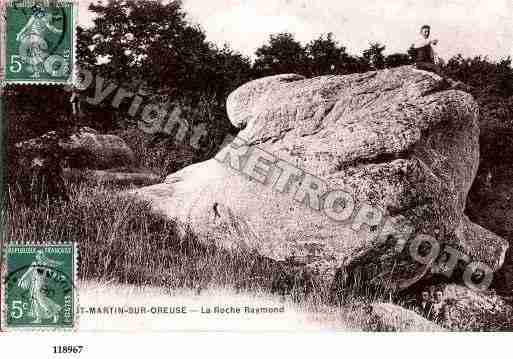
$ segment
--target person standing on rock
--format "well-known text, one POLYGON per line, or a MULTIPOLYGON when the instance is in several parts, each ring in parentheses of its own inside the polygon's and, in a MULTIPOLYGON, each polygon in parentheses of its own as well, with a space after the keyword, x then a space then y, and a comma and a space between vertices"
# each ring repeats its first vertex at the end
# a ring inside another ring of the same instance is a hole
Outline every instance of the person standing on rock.
POLYGON ((430 71, 442 76, 441 68, 435 63, 435 52, 432 46, 436 46, 438 43, 438 39, 430 39, 431 29, 430 25, 422 25, 420 32, 420 36, 418 40, 412 45, 416 52, 416 66, 418 69, 430 71))
POLYGON ((443 85, 445 87, 456 90, 469 91, 468 86, 459 81, 455 81, 443 75, 442 69, 436 62, 437 57, 433 47, 438 45, 439 41, 436 39, 430 39, 431 29, 430 25, 423 25, 420 30, 420 35, 417 41, 411 46, 415 49, 416 55, 415 62, 415 66, 417 69, 432 72, 442 77, 443 85))

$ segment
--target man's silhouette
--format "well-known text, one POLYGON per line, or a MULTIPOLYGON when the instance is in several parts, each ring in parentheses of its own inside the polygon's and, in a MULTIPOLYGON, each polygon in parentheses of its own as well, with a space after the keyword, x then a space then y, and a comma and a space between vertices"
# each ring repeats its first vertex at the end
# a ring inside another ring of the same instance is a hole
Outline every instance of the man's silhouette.
POLYGON ((430 295, 429 291, 423 291, 420 296, 417 308, 417 311, 422 315, 427 318, 431 320, 433 319, 433 302, 430 295))
POLYGON ((436 46, 438 43, 438 39, 430 39, 431 29, 429 25, 425 25, 421 27, 420 36, 413 46, 416 51, 416 67, 420 69, 434 72, 440 75, 442 75, 440 67, 435 63, 435 52, 432 46, 436 46))
POLYGON ((458 90, 469 91, 469 87, 460 81, 457 82, 444 76, 441 68, 436 62, 436 54, 433 47, 438 45, 438 39, 430 39, 431 31, 431 27, 428 25, 423 25, 420 30, 420 35, 417 41, 412 45, 416 52, 415 65, 417 69, 428 71, 435 73, 443 78, 443 81, 448 88, 458 90))

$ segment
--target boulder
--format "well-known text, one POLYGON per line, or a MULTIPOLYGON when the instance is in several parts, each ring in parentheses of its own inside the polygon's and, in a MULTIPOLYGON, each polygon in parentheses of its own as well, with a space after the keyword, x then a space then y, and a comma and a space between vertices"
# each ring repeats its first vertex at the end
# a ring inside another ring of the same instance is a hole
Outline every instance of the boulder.
POLYGON ((137 186, 150 185, 158 183, 162 181, 161 177, 153 173, 148 171, 132 172, 116 172, 108 171, 97 170, 91 171, 92 179, 95 183, 106 184, 117 186, 131 186, 129 185, 137 186))
MULTIPOLYGON (((126 166, 132 166, 134 162, 134 155, 132 151, 123 140, 116 136, 99 134, 91 128, 85 127, 70 135, 64 131, 50 131, 38 137, 17 143, 9 151, 9 167, 8 180, 10 188, 28 204, 57 200, 67 200, 68 198, 65 182, 66 174, 63 167, 66 163, 75 168, 118 168, 126 166)), ((103 178, 108 177, 111 182, 132 182, 144 184, 156 183, 156 176, 136 174, 132 176, 120 174, 108 176, 99 174, 103 178)))
POLYGON ((501 297, 496 294, 495 291, 475 291, 463 286, 455 284, 444 284, 427 288, 432 293, 440 293, 441 300, 439 304, 435 304, 436 322, 443 327, 451 330, 466 331, 488 331, 513 330, 513 307, 501 297))
POLYGON ((358 303, 348 306, 346 321, 350 323, 358 323, 358 327, 351 329, 375 332, 440 332, 447 331, 446 329, 416 313, 415 311, 407 309, 392 303, 375 302, 366 304, 362 303, 358 303))
POLYGON ((116 168, 128 166, 133 166, 135 163, 135 155, 128 145, 120 137, 113 135, 99 134, 97 131, 87 127, 83 127, 64 140, 60 142, 61 147, 68 153, 69 162, 69 166, 73 168, 104 169, 116 168))
POLYGON ((168 177, 164 183, 136 190, 132 194, 150 201, 155 209, 170 217, 189 224, 208 241, 229 249, 249 250, 278 261, 298 262, 327 278, 333 278, 340 268, 365 271, 365 281, 396 290, 406 288, 431 274, 432 262, 425 264, 413 259, 408 248, 420 234, 426 235, 442 246, 450 246, 465 254, 468 260, 483 263, 494 271, 501 267, 508 245, 503 239, 469 221, 463 213, 467 195, 476 173, 479 160, 478 107, 472 96, 464 92, 444 89, 444 82, 438 75, 406 67, 345 76, 326 76, 308 79, 292 74, 269 77, 250 82, 233 92, 227 100, 227 112, 232 123, 242 131, 211 160, 190 166, 168 177))
POLYGON ((95 130, 88 127, 83 127, 70 134, 64 132, 66 131, 51 131, 35 138, 20 142, 15 145, 16 149, 26 157, 33 157, 42 151, 47 151, 51 147, 51 151, 61 160, 66 161, 69 167, 74 168, 103 169, 107 169, 127 167, 133 166, 135 162, 135 155, 128 145, 120 137, 113 135, 100 134, 95 130))

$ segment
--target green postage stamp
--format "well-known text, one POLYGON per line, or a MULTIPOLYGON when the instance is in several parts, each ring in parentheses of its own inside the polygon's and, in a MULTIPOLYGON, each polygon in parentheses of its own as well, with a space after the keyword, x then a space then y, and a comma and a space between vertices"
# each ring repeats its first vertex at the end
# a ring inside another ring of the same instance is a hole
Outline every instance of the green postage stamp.
POLYGON ((78 296, 75 285, 77 272, 77 252, 75 244, 71 243, 63 244, 7 244, 5 250, 5 266, 2 281, 2 330, 68 330, 76 328, 77 321, 76 312, 78 296))
POLYGON ((8 84, 68 84, 72 82, 75 54, 75 47, 77 3, 71 0, 8 0, 3 6, 2 54, 4 66, 4 81, 8 84))

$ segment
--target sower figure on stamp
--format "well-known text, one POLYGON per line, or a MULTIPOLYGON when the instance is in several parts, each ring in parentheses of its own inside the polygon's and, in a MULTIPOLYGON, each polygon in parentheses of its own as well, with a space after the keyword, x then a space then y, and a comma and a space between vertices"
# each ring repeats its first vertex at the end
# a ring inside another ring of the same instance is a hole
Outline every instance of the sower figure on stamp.
POLYGON ((35 77, 39 77, 39 73, 43 71, 42 67, 45 59, 48 57, 48 45, 45 39, 46 34, 49 32, 56 34, 62 34, 63 30, 57 28, 53 25, 53 21, 58 20, 58 18, 54 18, 52 14, 37 3, 32 9, 32 14, 31 16, 25 25, 16 36, 16 41, 20 42, 20 53, 22 53, 26 61, 31 67, 35 77))
POLYGON ((21 278, 18 283, 18 286, 29 291, 30 299, 30 311, 29 316, 35 319, 32 323, 39 324, 44 320, 51 319, 53 323, 57 323, 59 319, 59 314, 61 310, 61 306, 56 303, 46 295, 45 290, 46 283, 50 271, 49 267, 56 267, 61 265, 62 263, 47 258, 42 250, 39 250, 35 256, 35 260, 21 278))
POLYGON ((416 42, 411 46, 415 49, 416 53, 415 65, 417 69, 433 72, 442 77, 446 86, 452 89, 465 91, 469 91, 468 86, 459 81, 455 81, 444 76, 441 68, 437 63, 436 59, 437 57, 433 47, 438 45, 439 41, 436 39, 430 39, 431 31, 431 27, 428 25, 423 25, 420 30, 420 36, 416 42))

